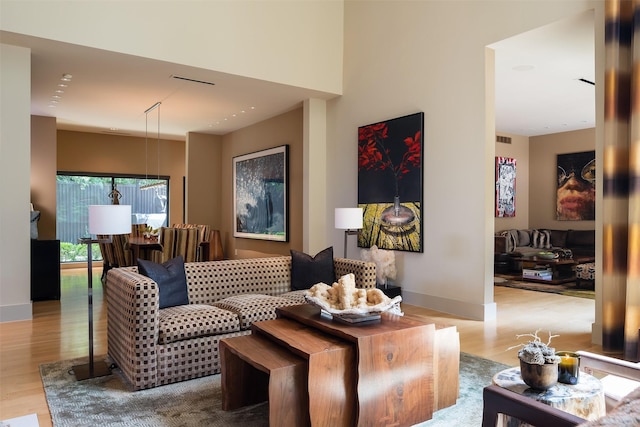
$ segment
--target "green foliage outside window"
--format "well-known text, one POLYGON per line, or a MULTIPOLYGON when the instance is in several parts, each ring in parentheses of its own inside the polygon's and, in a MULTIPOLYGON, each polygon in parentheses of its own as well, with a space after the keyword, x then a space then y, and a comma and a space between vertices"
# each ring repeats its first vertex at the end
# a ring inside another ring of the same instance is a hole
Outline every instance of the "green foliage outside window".
MULTIPOLYGON (((60 242, 60 258, 61 262, 87 261, 87 245, 80 243, 60 242)), ((97 261, 102 260, 101 252, 98 244, 94 243, 92 246, 92 260, 97 261)))

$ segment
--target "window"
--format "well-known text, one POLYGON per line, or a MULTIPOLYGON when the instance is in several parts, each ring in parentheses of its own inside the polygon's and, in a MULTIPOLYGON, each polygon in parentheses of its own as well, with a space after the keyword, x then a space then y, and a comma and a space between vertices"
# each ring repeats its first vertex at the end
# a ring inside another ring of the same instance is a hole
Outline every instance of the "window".
MULTIPOLYGON (((57 176, 56 213, 56 231, 57 237, 61 242, 61 262, 69 262, 86 261, 87 255, 86 245, 78 244, 78 238, 89 237, 88 226, 88 206, 94 204, 111 204, 114 197, 118 197, 120 204, 128 204, 132 206, 132 224, 140 224, 144 223, 155 229, 168 225, 168 195, 169 177, 162 177, 150 179, 138 176, 86 174, 63 172, 59 172, 57 176)), ((98 244, 93 244, 92 249, 92 258, 97 261, 102 259, 98 244)))

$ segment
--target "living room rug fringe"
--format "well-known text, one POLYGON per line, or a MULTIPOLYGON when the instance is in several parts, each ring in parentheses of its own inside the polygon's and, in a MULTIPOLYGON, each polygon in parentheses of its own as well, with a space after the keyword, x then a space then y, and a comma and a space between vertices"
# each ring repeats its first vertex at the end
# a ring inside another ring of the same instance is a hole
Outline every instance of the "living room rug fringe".
MULTIPOLYGON (((71 366, 87 362, 85 358, 40 365, 40 371, 54 427, 111 426, 144 426, 183 427, 196 426, 221 427, 238 426, 249 427, 268 426, 268 407, 266 403, 251 406, 227 412, 221 410, 220 374, 134 392, 129 389, 118 369, 114 369, 111 375, 76 382, 71 366)), ((481 424, 482 410, 482 388, 491 383, 492 375, 509 366, 461 352, 460 375, 460 395, 457 405, 435 412, 432 420, 419 424, 424 427, 477 426, 481 424)))
POLYGON ((575 281, 564 284, 560 284, 556 285, 552 284, 528 282, 513 279, 505 275, 506 276, 498 276, 494 277, 494 285, 533 291, 559 294, 567 296, 571 296, 589 299, 595 299, 595 291, 589 289, 576 287, 575 281))

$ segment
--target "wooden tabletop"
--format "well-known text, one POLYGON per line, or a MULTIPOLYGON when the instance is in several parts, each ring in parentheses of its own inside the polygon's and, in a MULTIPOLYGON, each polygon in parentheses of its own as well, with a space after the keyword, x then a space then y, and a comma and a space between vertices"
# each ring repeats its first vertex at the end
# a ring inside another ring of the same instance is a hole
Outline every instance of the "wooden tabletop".
POLYGON ((140 236, 133 236, 129 238, 129 244, 132 245, 144 246, 155 245, 160 245, 157 236, 147 238, 140 236))
POLYGON ((133 260, 136 265, 139 258, 146 259, 150 259, 150 255, 151 251, 156 250, 162 250, 163 246, 159 243, 157 237, 148 238, 137 236, 133 236, 129 238, 129 245, 132 252, 133 260))
POLYGON ((279 317, 291 318, 299 322, 313 327, 338 337, 352 341, 356 341, 360 338, 408 329, 417 328, 425 328, 430 331, 435 330, 435 325, 426 323, 414 318, 387 313, 381 313, 381 319, 377 321, 365 322, 353 325, 336 321, 328 317, 321 315, 321 309, 317 306, 310 304, 304 304, 277 308, 277 312, 279 317))

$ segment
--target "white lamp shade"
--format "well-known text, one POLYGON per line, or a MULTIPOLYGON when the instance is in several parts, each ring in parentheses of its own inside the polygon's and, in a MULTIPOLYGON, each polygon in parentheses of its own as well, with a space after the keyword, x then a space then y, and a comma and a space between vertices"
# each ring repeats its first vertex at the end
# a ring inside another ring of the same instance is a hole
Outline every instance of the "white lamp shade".
POLYGON ((362 229, 363 225, 363 212, 362 208, 335 208, 335 228, 349 230, 362 229))
POLYGON ((131 233, 131 205, 89 205, 89 234, 96 234, 106 235, 127 234, 131 233))

